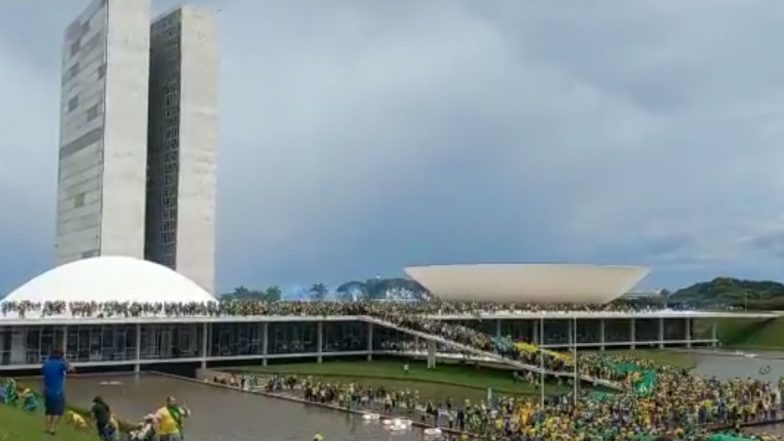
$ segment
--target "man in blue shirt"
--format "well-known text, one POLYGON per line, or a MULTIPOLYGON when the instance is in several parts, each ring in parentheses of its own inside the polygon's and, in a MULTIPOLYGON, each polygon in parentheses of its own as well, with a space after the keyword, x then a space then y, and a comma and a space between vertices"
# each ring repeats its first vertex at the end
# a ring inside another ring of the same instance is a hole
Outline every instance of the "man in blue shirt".
POLYGON ((64 358, 62 350, 56 348, 42 366, 43 386, 43 393, 46 421, 46 432, 50 434, 55 434, 57 424, 65 411, 65 379, 67 372, 72 370, 69 364, 64 358))

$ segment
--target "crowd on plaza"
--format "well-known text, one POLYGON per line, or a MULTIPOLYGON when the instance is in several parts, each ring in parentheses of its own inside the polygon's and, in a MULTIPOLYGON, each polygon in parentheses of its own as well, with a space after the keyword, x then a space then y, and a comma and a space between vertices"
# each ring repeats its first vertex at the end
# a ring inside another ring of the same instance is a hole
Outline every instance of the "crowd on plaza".
MULTIPOLYGON (((774 385, 750 379, 726 381, 696 376, 686 371, 631 358, 586 353, 579 356, 576 366, 580 374, 622 385, 620 393, 582 392, 576 404, 568 395, 549 399, 545 406, 529 398, 497 396, 486 402, 456 402, 447 396, 437 402, 421 399, 415 390, 392 390, 349 383, 329 382, 293 376, 264 378, 249 376, 214 379, 236 387, 260 389, 272 393, 295 393, 305 400, 365 411, 402 416, 431 425, 484 435, 497 440, 521 441, 578 440, 638 441, 663 436, 686 440, 706 439, 710 426, 721 425, 736 427, 748 422, 776 420, 783 410, 784 378, 774 385)), ((427 317, 438 314, 465 314, 480 316, 481 312, 580 311, 628 311, 628 306, 611 304, 597 306, 461 303, 437 301, 421 302, 270 302, 251 300, 233 300, 211 303, 98 303, 90 302, 0 303, 1 314, 88 317, 103 318, 153 316, 318 316, 337 315, 374 317, 399 327, 441 337, 447 341, 535 366, 542 364, 550 371, 572 371, 575 362, 567 356, 488 334, 459 324, 427 317)), ((38 407, 34 394, 21 393, 9 382, 0 391, 4 402, 23 403, 26 409, 38 407)), ((538 375, 515 373, 515 378, 531 382, 538 381, 538 375)))
POLYGON ((26 301, 16 302, 10 301, 0 302, 0 312, 5 316, 13 314, 23 317, 31 313, 42 316, 63 316, 99 318, 152 316, 183 317, 192 316, 316 316, 339 315, 377 315, 381 313, 404 315, 451 314, 474 315, 503 312, 561 312, 565 313, 582 312, 628 312, 661 309, 660 303, 642 304, 611 303, 594 305, 580 304, 493 303, 489 302, 451 302, 436 300, 417 302, 359 301, 348 302, 328 301, 280 301, 272 302, 261 300, 226 300, 206 303, 193 302, 179 303, 93 302, 71 302, 57 301, 35 302, 26 301))
MULTIPOLYGON (((408 418, 430 426, 452 429, 467 434, 481 434, 484 439, 515 441, 585 440, 596 441, 640 441, 661 439, 684 440, 706 440, 711 438, 711 429, 727 426, 731 432, 746 423, 772 421, 781 416, 784 378, 773 384, 750 379, 726 381, 695 376, 685 371, 665 366, 645 365, 656 371, 656 387, 643 392, 631 389, 619 394, 604 394, 588 391, 581 393, 576 405, 569 395, 548 398, 543 408, 538 400, 530 397, 497 396, 487 401, 456 400, 446 396, 439 400, 422 399, 416 389, 394 390, 384 387, 363 386, 356 383, 329 382, 308 377, 274 375, 266 377, 236 374, 210 379, 215 382, 247 390, 262 390, 269 393, 293 396, 312 402, 336 406, 369 414, 380 412, 385 417, 408 418)), ((744 438, 771 441, 782 439, 772 435, 757 435, 744 438)), ((446 438, 452 439, 454 432, 449 431, 446 438)))

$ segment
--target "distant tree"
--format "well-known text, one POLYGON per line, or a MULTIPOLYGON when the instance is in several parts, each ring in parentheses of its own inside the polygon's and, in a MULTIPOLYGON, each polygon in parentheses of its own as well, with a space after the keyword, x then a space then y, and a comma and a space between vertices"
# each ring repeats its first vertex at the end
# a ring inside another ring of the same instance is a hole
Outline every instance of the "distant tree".
MULTIPOLYGON (((415 300, 420 300, 427 299, 431 297, 430 293, 421 285, 414 280, 403 278, 382 278, 376 277, 365 281, 363 285, 363 298, 374 300, 385 299, 389 297, 393 297, 397 298, 402 293, 406 293, 406 297, 415 300)), ((362 283, 360 282, 350 282, 353 283, 362 283)))
POLYGON ((321 301, 325 298, 328 293, 327 287, 322 283, 313 284, 309 291, 312 300, 321 301))
POLYGON ((240 297, 244 297, 248 296, 251 292, 250 290, 243 286, 238 286, 240 287, 235 288, 233 292, 229 295, 240 298, 240 297))
POLYGON ((230 293, 227 293, 220 297, 225 300, 253 300, 276 301, 281 300, 282 294, 281 290, 276 286, 269 287, 265 290, 261 290, 249 289, 243 286, 239 286, 230 293))
POLYGON ((669 298, 671 294, 671 292, 670 291, 666 289, 662 289, 659 294, 663 307, 667 308, 669 298))
POLYGON ((336 294, 339 299, 343 301, 353 301, 370 298, 368 291, 368 286, 367 282, 354 280, 342 284, 336 288, 336 294))
POLYGON ((274 285, 267 288, 264 293, 265 300, 272 302, 276 301, 280 301, 282 297, 282 291, 278 286, 274 285))
POLYGON ((338 298, 344 301, 352 301, 356 299, 365 298, 367 297, 366 287, 364 282, 354 280, 354 281, 345 282, 337 287, 336 291, 338 298))

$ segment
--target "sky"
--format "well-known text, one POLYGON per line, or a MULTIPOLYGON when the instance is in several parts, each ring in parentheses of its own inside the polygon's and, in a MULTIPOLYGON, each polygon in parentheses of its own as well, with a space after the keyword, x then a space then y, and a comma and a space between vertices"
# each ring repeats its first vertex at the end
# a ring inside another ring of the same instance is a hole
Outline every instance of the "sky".
MULTIPOLYGON (((778 48, 784 35, 784 8, 778 0, 686 2, 676 0, 572 2, 465 0, 327 1, 195 0, 195 4, 218 10, 221 49, 220 120, 216 266, 218 291, 277 284, 288 290, 320 281, 332 287, 346 280, 403 275, 405 265, 453 263, 568 262, 647 265, 653 270, 639 288, 675 288, 718 276, 781 280, 784 266, 784 125, 784 60, 778 48)), ((53 265, 61 47, 64 28, 88 4, 85 0, 8 0, 0 18, 0 293, 7 292, 53 265)), ((154 15, 175 6, 173 0, 151 0, 154 15)))

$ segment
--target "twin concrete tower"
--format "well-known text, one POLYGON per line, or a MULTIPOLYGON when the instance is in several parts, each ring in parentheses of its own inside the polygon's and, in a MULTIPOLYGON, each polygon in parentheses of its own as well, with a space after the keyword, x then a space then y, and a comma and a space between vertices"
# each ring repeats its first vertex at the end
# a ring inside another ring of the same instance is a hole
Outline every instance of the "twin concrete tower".
POLYGON ((217 112, 219 55, 216 18, 212 12, 188 6, 178 8, 150 22, 148 0, 94 0, 66 30, 64 40, 58 179, 56 248, 56 264, 102 255, 119 255, 147 259, 167 266, 185 275, 210 292, 214 293, 216 170, 219 136, 217 112))

